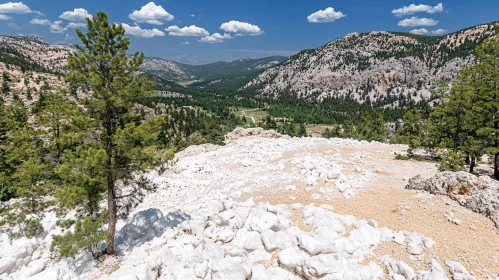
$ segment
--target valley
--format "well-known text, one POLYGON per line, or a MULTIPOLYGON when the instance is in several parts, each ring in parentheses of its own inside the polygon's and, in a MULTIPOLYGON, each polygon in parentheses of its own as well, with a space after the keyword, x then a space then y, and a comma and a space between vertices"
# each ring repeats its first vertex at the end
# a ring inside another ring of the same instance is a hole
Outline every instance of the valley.
MULTIPOLYGON (((87 23, 72 21, 73 26, 86 26, 86 33, 75 31, 82 44, 49 44, 38 36, 0 36, 0 280, 169 280, 173 279, 238 280, 374 280, 451 280, 499 279, 499 26, 494 22, 478 25, 443 35, 428 36, 405 32, 374 31, 366 33, 351 33, 314 49, 300 51, 289 57, 275 55, 256 59, 244 58, 195 66, 130 51, 131 41, 165 35, 160 29, 141 29, 140 24, 160 25, 175 18, 163 10, 161 17, 147 20, 159 6, 152 2, 128 15, 135 25, 115 24, 104 11, 83 17, 87 23)), ((191 44, 243 40, 270 32, 245 22, 232 21, 221 24, 222 35, 194 26, 164 28, 173 37, 200 37, 196 41, 181 41, 185 49, 191 44)), ((309 15, 308 22, 315 23, 346 15, 329 8, 309 15)), ((430 14, 444 11, 442 4, 435 6, 410 6, 392 13, 412 14, 406 9, 423 9, 430 14)), ((49 22, 36 18, 39 25, 47 25, 55 34, 63 21, 49 22)), ((59 17, 66 20, 84 11, 76 9, 59 17)), ((190 14, 191 20, 202 20, 204 15, 190 14)))

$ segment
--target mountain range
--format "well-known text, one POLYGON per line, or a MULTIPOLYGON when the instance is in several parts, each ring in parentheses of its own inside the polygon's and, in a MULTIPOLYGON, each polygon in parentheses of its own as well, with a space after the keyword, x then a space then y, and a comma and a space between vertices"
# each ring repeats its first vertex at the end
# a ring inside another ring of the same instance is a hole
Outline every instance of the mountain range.
MULTIPOLYGON (((288 94, 301 98, 318 98, 348 96, 360 102, 371 101, 396 100, 398 96, 404 96, 416 101, 430 98, 435 82, 442 80, 451 82, 462 67, 474 61, 473 51, 475 47, 487 38, 495 34, 493 23, 471 27, 443 36, 427 36, 402 33, 379 31, 364 33, 352 33, 343 38, 332 41, 316 49, 300 51, 281 64, 268 69, 246 84, 245 88, 254 89, 258 95, 276 97, 288 94)), ((396 106, 397 102, 384 102, 389 106, 396 106)))
MULTIPOLYGON (((147 74, 175 82, 193 82, 192 86, 208 90, 213 86, 224 88, 236 87, 233 91, 244 89, 255 96, 276 98, 289 95, 296 98, 320 100, 329 97, 348 97, 361 103, 368 102, 377 102, 385 107, 397 107, 402 99, 415 101, 428 100, 436 82, 442 80, 451 82, 463 66, 474 62, 473 52, 475 47, 487 38, 495 34, 493 22, 468 28, 443 36, 427 36, 396 32, 376 31, 365 33, 351 33, 344 37, 332 41, 316 49, 301 51, 290 57, 275 56, 257 59, 242 58, 231 62, 218 62, 202 65, 190 65, 158 58, 146 57, 141 69, 147 74)), ((11 88, 24 89, 29 86, 38 89, 45 82, 63 84, 60 74, 70 51, 74 51, 74 45, 47 44, 38 36, 0 36, 0 72, 7 72, 11 78, 11 88), (25 73, 30 73, 27 79, 25 73)))

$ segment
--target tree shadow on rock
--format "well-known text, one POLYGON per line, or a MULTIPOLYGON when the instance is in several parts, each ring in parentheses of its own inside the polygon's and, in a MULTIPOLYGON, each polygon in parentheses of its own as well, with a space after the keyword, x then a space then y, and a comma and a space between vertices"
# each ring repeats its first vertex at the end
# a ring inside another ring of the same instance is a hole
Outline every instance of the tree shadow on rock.
POLYGON ((115 245, 116 249, 123 246, 130 248, 140 245, 162 235, 166 230, 175 227, 186 220, 190 220, 191 218, 188 214, 184 213, 179 210, 168 213, 165 217, 160 210, 152 208, 137 213, 133 217, 130 223, 124 226, 117 235, 115 245))

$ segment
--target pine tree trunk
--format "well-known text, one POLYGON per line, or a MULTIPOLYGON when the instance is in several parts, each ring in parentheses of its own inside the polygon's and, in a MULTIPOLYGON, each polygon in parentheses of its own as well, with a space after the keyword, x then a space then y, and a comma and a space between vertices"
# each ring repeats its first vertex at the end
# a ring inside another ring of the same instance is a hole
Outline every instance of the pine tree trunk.
POLYGON ((498 179, 499 181, 499 153, 496 153, 494 156, 494 175, 495 179, 498 179))
POLYGON ((114 254, 114 243, 116 227, 117 217, 117 210, 115 198, 114 183, 112 176, 112 171, 108 169, 108 226, 109 236, 106 245, 106 254, 114 254))
POLYGON ((473 173, 474 171, 474 169, 476 165, 476 159, 475 157, 471 157, 469 165, 470 165, 469 173, 473 173))
POLYGON ((106 116, 106 123, 105 125, 107 133, 106 141, 107 169, 107 181, 108 203, 108 230, 109 234, 108 239, 106 245, 106 254, 115 254, 114 245, 115 233, 116 229, 117 215, 117 209, 115 191, 115 183, 113 173, 112 159, 113 155, 113 143, 111 139, 112 135, 112 131, 111 110, 108 109, 106 116))

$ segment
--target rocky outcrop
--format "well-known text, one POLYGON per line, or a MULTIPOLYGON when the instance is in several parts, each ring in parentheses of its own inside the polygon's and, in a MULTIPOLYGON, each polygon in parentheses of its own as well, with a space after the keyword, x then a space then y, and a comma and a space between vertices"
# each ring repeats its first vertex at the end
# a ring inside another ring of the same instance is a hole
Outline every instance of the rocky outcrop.
POLYGON ((443 37, 434 37, 379 31, 367 33, 353 33, 333 41, 316 49, 301 51, 282 64, 268 69, 251 81, 245 86, 257 89, 260 95, 275 97, 285 94, 292 94, 300 98, 350 97, 360 102, 371 101, 380 101, 386 107, 398 106, 398 102, 402 97, 416 101, 429 98, 435 82, 443 80, 449 82, 454 80, 460 68, 474 61, 473 55, 474 47, 484 39, 494 34, 492 24, 485 24, 456 32, 443 37))
POLYGON ((410 189, 426 191, 433 194, 440 195, 446 195, 457 201, 463 206, 473 211, 484 215, 491 219, 499 228, 499 182, 491 179, 490 177, 484 176, 478 177, 472 174, 464 172, 450 172, 448 171, 439 173, 428 179, 423 179, 419 176, 410 179, 406 188, 410 189))
POLYGON ((226 138, 225 143, 228 144, 234 142, 239 139, 242 138, 253 136, 255 136, 263 138, 277 138, 286 137, 288 136, 284 136, 273 130, 265 130, 262 128, 245 128, 239 127, 230 133, 226 135, 226 138))

